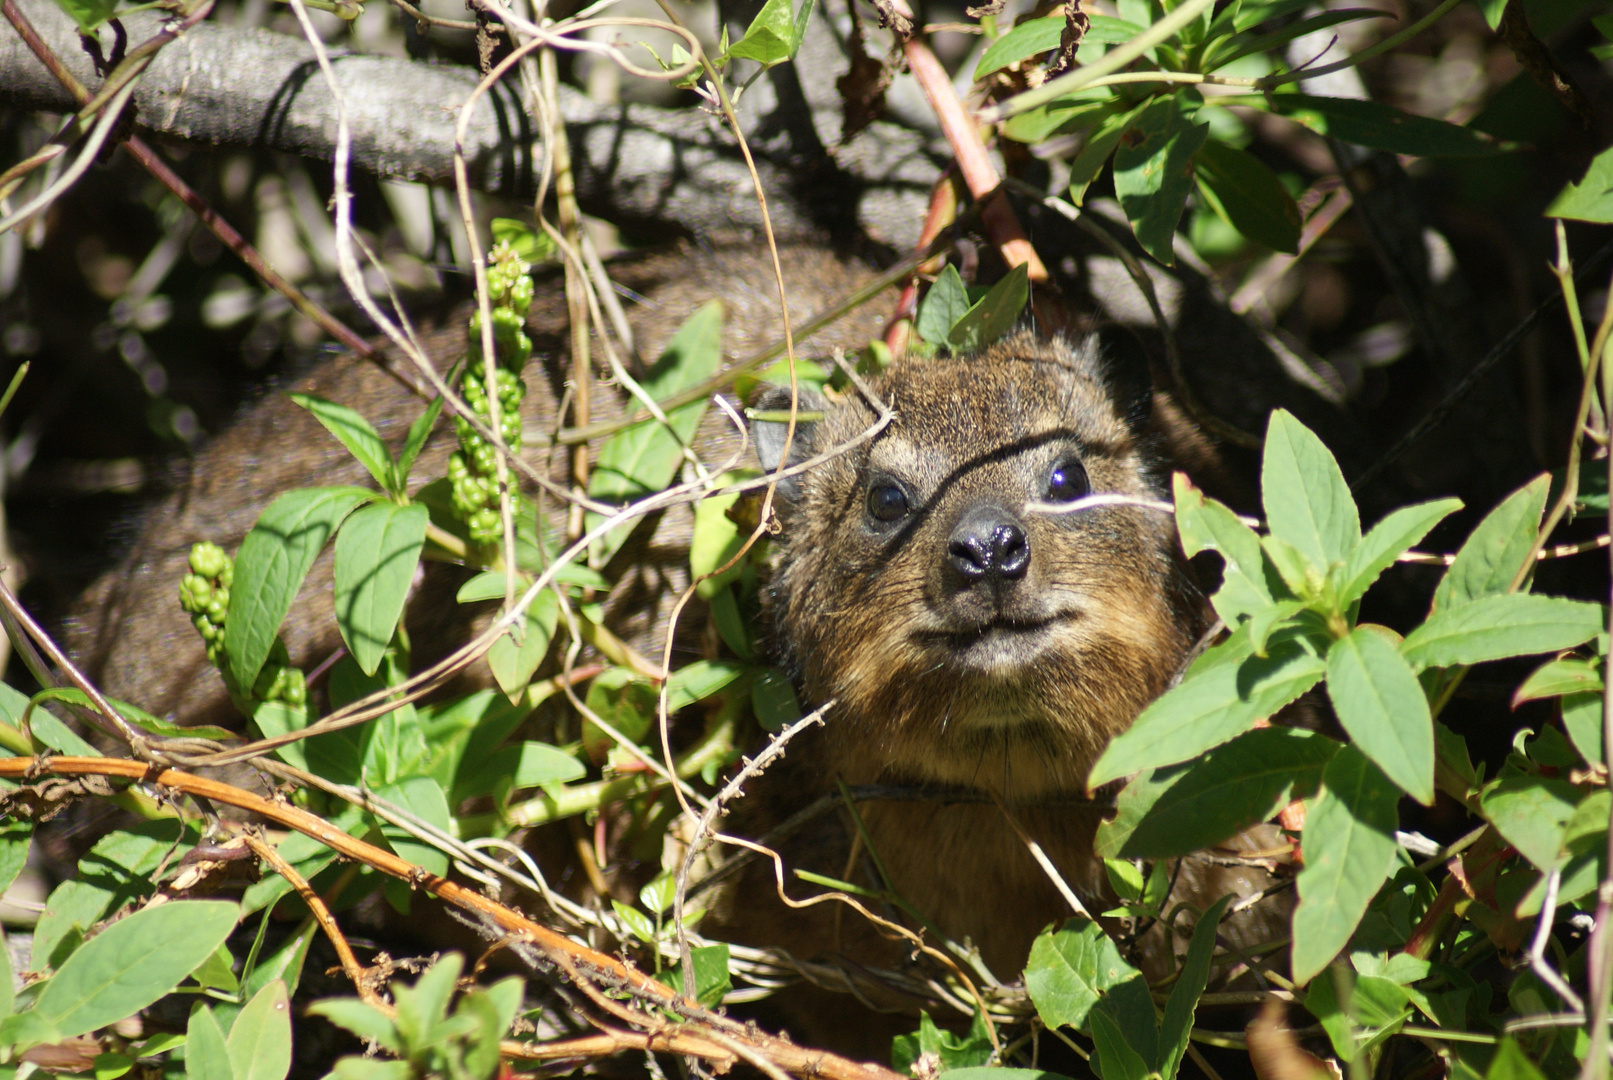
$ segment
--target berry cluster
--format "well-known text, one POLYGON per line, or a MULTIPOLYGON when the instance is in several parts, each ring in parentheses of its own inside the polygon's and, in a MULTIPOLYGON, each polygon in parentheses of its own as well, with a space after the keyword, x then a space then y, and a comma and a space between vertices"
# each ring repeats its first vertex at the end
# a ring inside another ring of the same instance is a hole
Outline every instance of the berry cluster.
MULTIPOLYGON (((189 557, 190 572, 181 580, 180 603, 205 643, 209 662, 219 669, 232 695, 240 696, 229 670, 225 648, 225 632, 234 567, 233 561, 218 545, 204 541, 193 545, 189 557)), ((251 697, 255 701, 278 701, 294 708, 305 707, 307 699, 306 680, 300 669, 293 667, 283 641, 277 637, 253 687, 251 697)))
MULTIPOLYGON (((522 328, 534 293, 529 264, 520 258, 507 242, 500 242, 489 255, 488 277, 493 335, 498 360, 493 389, 500 407, 500 433, 508 449, 517 450, 521 442, 520 406, 527 390, 519 375, 531 354, 532 344, 522 328)), ((497 543, 501 530, 497 501, 495 451, 464 418, 455 418, 460 447, 450 458, 447 471, 455 510, 467 524, 470 539, 477 544, 497 543)), ((481 344, 482 323, 479 310, 470 321, 467 366, 459 388, 466 402, 484 423, 490 423, 491 415, 481 344)))

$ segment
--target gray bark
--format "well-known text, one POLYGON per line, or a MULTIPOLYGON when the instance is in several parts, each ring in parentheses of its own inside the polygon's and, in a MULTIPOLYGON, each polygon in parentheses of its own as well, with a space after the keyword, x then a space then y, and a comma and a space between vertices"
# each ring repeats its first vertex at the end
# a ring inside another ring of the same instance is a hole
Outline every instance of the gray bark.
MULTIPOLYGON (((145 73, 134 96, 137 128, 157 136, 206 144, 267 148, 330 160, 337 130, 334 103, 307 42, 287 35, 203 22, 161 51, 145 73)), ((702 233, 761 225, 750 177, 732 135, 701 110, 601 104, 568 87, 560 88, 583 208, 610 219, 702 233)), ((891 124, 878 124, 833 157, 785 142, 763 140, 756 159, 777 231, 786 236, 857 228, 898 249, 912 244, 938 164, 928 138, 891 124)), ((451 183, 455 107, 467 99, 479 79, 470 69, 385 57, 338 53, 332 63, 346 99, 354 164, 381 177, 451 183)), ((512 79, 480 98, 464 146, 473 186, 515 198, 531 195, 541 146, 512 79)), ((0 105, 57 112, 70 112, 75 104, 7 22, 0 21, 0 105)), ((87 86, 99 83, 71 21, 49 0, 17 0, 51 49, 87 86)), ((157 30, 164 16, 148 11, 124 19, 132 45, 157 30)), ((757 100, 744 110, 752 131, 778 130, 778 116, 762 115, 769 102, 757 100)), ((823 129, 832 118, 813 115, 809 123, 823 129)))

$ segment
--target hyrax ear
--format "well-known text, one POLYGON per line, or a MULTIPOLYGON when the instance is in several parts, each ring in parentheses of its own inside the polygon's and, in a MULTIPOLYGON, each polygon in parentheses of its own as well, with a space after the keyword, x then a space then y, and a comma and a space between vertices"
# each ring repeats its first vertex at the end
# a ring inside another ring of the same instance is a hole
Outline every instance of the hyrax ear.
POLYGON ((1095 374, 1109 390, 1119 413, 1133 431, 1140 433, 1149 425, 1153 397, 1152 360, 1146 345, 1131 328, 1118 324, 1109 324, 1096 332, 1087 342, 1086 348, 1096 370, 1095 374))
MULTIPOLYGON (((796 424, 785 461, 785 445, 791 408, 791 390, 787 387, 771 387, 756 400, 752 410, 751 433, 758 461, 764 471, 770 473, 799 463, 812 457, 816 421, 803 419, 802 414, 821 414, 828 404, 818 391, 799 385, 796 400, 796 424)), ((776 492, 781 499, 792 502, 798 498, 801 487, 801 476, 791 476, 780 481, 776 492)))

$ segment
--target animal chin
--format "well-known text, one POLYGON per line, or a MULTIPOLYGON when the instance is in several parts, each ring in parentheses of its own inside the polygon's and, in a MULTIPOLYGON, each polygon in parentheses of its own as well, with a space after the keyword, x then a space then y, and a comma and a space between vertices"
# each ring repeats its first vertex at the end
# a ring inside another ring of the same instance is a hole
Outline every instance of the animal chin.
POLYGON ((1047 618, 1029 621, 1014 621, 998 618, 977 626, 940 635, 940 643, 948 652, 947 665, 960 673, 996 679, 1011 678, 1028 669, 1055 646, 1060 618, 1047 618))

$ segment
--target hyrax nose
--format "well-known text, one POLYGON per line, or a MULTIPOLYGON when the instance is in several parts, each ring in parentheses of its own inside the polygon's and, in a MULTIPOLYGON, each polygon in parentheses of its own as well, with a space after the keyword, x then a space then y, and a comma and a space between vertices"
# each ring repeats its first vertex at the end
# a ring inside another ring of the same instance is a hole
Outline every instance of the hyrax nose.
POLYGON ((984 582, 995 584, 1016 581, 1024 577, 1030 563, 1030 544, 1022 526, 1013 515, 999 507, 987 505, 972 509, 959 520, 948 540, 947 563, 968 584, 984 582))

